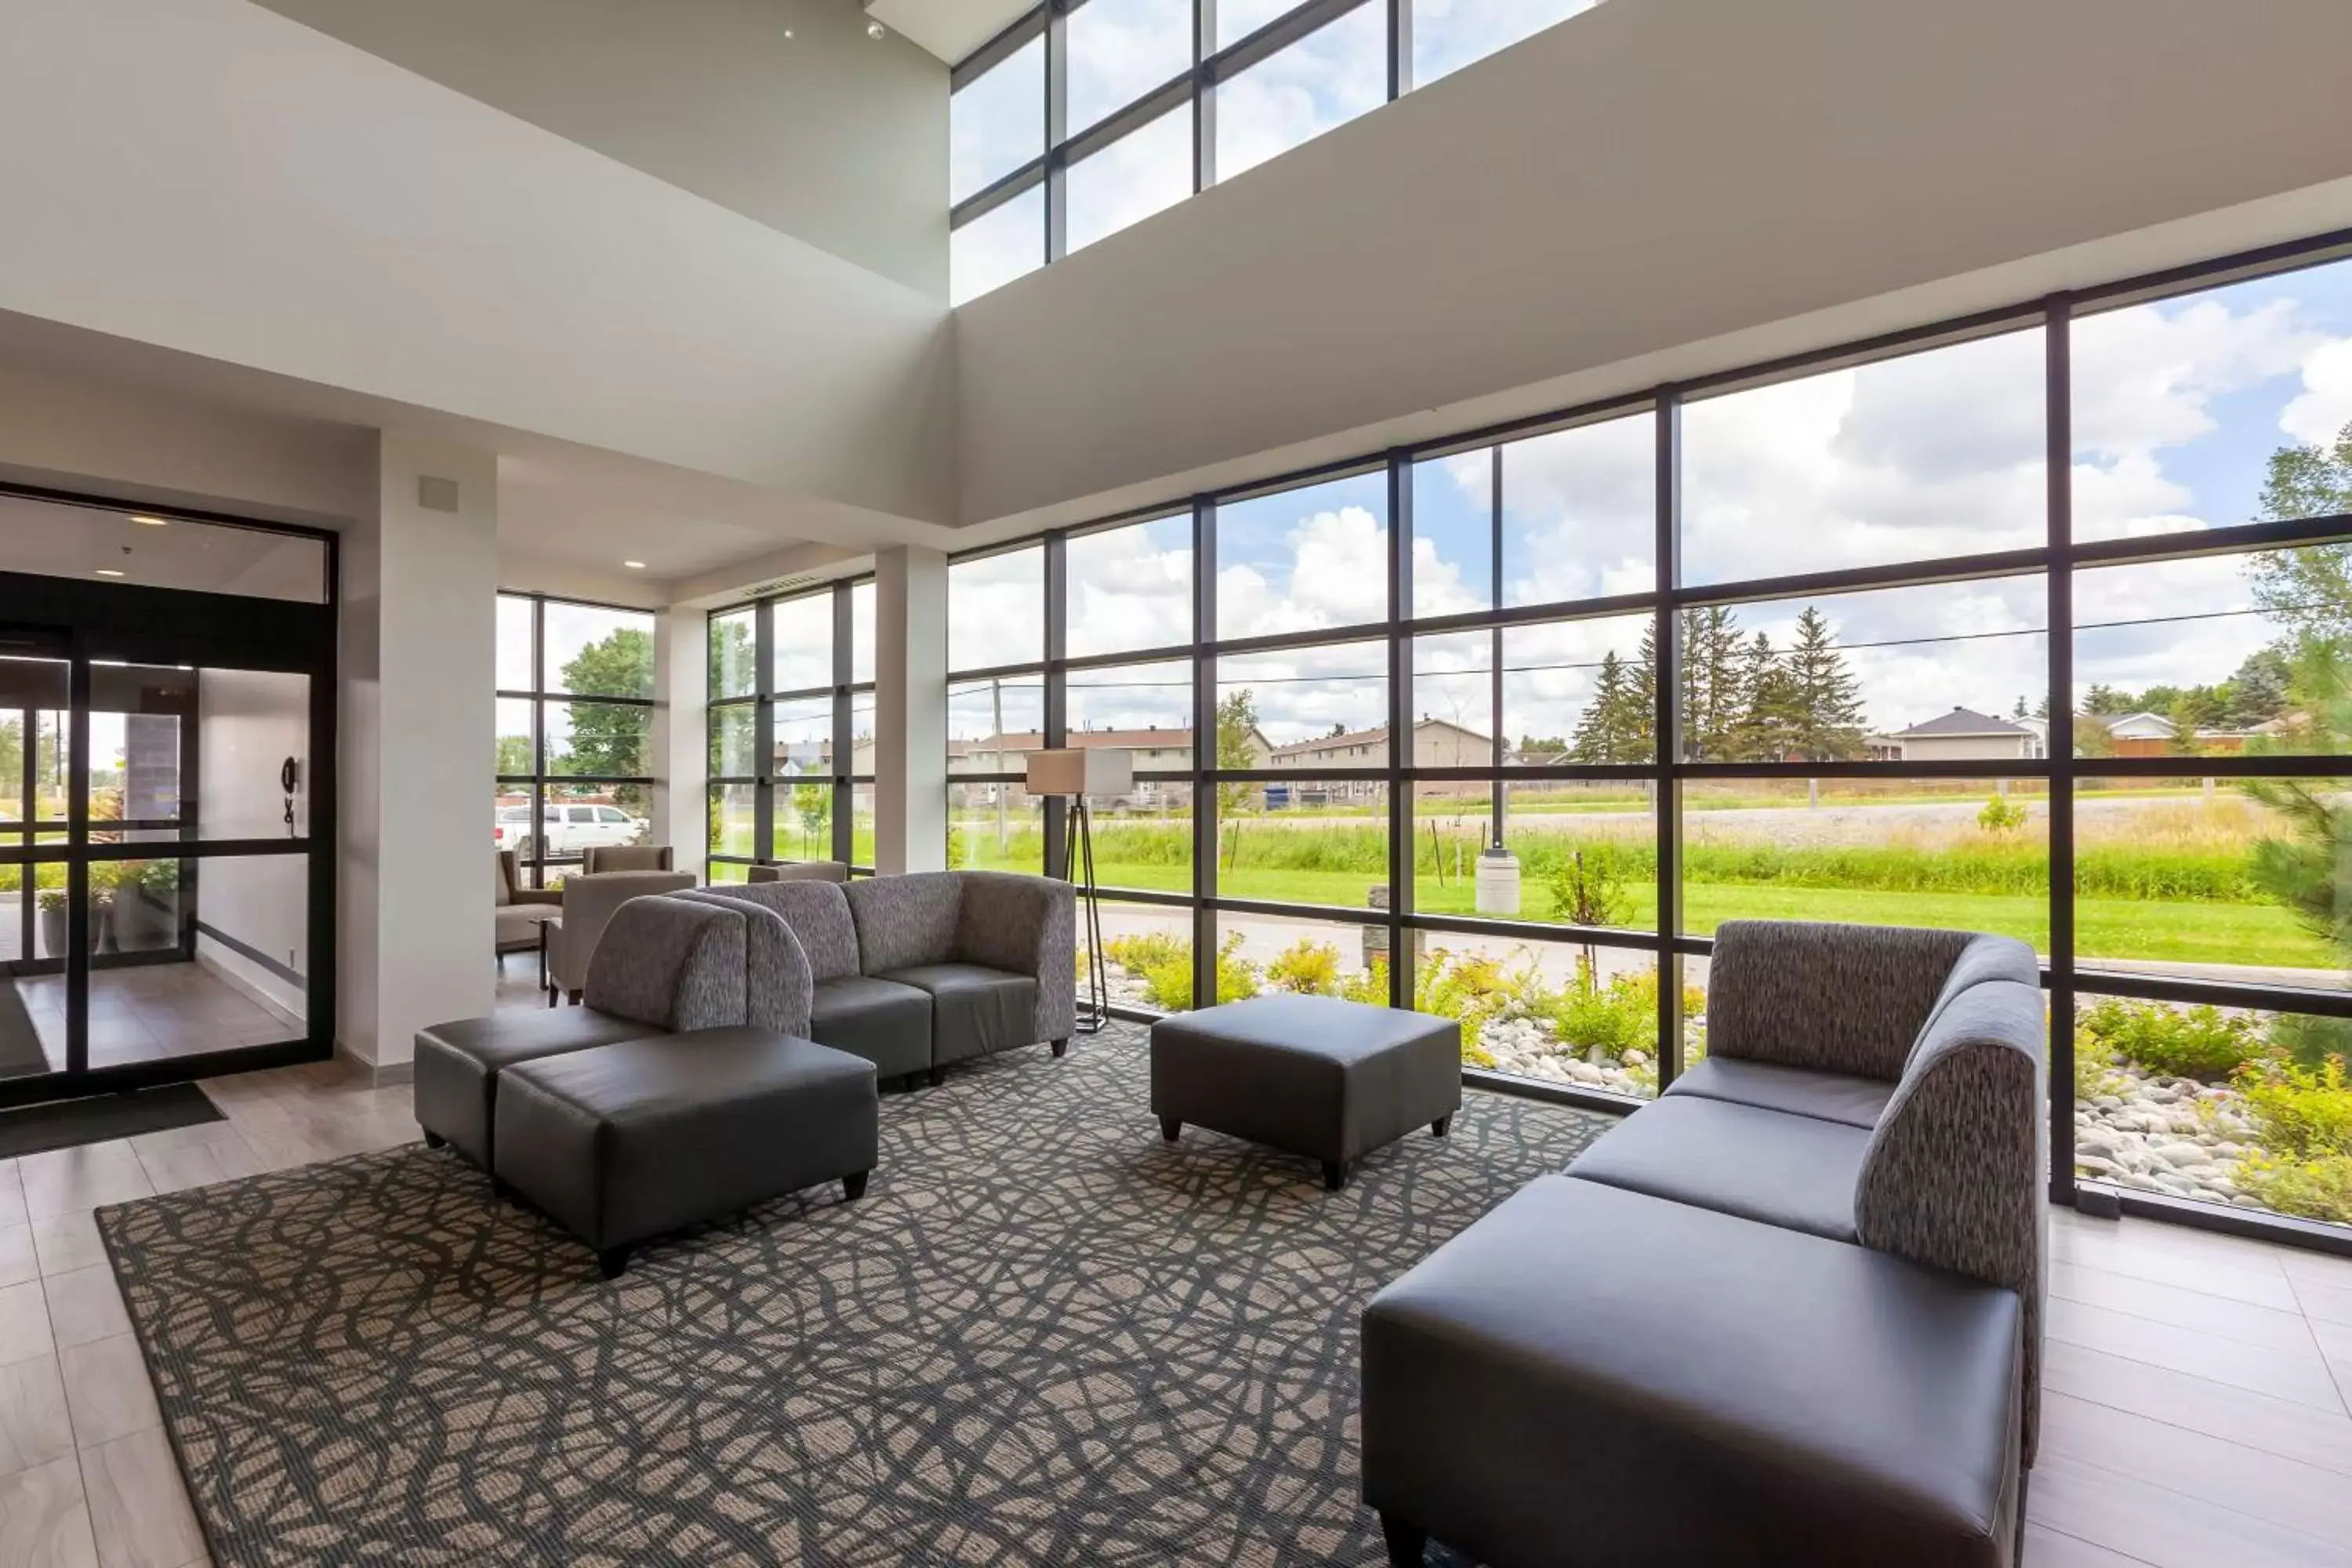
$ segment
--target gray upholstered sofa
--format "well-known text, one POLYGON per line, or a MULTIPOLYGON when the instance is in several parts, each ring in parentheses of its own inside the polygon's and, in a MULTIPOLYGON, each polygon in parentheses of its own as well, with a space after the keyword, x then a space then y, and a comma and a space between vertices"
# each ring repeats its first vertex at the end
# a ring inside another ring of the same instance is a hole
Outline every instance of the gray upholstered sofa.
POLYGON ((863 879, 843 885, 819 880, 792 880, 707 889, 697 899, 755 907, 777 918, 774 928, 756 921, 751 935, 751 1021, 864 1057, 884 1079, 926 1074, 934 1084, 954 1062, 1043 1041, 1061 1056, 1076 1024, 1075 892, 1069 884, 1044 878, 1005 873, 949 871, 863 879))
POLYGON ((1364 1313, 1362 1355, 1365 1497, 1381 1513, 1394 1561, 1418 1563, 1425 1533, 1497 1565, 1549 1561, 1564 1541, 1610 1562, 2009 1563, 2014 1561, 2037 1433, 2045 1255, 2043 1006, 2033 954, 2022 942, 1970 933, 1740 921, 1717 931, 1709 978, 1707 1057, 1556 1175, 1525 1188, 1380 1294, 1364 1313))
POLYGON ((585 975, 584 1006, 510 1010, 429 1026, 415 1037, 414 1096, 416 1117, 432 1144, 451 1143, 487 1170, 493 1164, 493 1109, 497 1074, 522 1062, 622 1041, 746 1024, 750 973, 747 952, 749 920, 746 911, 656 895, 633 899, 614 910, 585 975))

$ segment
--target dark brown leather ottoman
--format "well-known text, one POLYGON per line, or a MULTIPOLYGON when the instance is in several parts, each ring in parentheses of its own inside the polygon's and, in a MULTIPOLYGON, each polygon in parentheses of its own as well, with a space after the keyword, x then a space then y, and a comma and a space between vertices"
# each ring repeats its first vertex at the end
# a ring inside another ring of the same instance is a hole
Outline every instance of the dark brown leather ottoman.
POLYGON ((1150 1031, 1151 1103, 1166 1138, 1174 1142, 1186 1122, 1320 1161, 1328 1188, 1342 1187, 1349 1163, 1424 1124, 1442 1138, 1462 1099, 1459 1026, 1448 1019, 1321 996, 1275 994, 1160 1019, 1150 1031))
POLYGON ((517 1064, 497 1075, 495 1175, 596 1249, 606 1279, 623 1272, 631 1248, 647 1239, 828 1181, 842 1180, 847 1199, 861 1197, 877 1156, 876 1069, 864 1058, 772 1030, 732 1026, 620 1043, 517 1064))

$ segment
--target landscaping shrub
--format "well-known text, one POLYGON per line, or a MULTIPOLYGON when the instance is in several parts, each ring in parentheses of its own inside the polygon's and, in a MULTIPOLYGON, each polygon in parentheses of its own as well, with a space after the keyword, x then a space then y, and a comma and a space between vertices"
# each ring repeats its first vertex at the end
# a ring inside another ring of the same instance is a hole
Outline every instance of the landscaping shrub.
POLYGON ((2352 1057, 2352 1020, 2302 1014, 2281 1014, 2273 1021, 2270 1042, 2280 1054, 2304 1067, 2316 1068, 2323 1067, 2329 1057, 2352 1057))
POLYGON ((1162 932, 1112 938, 1105 943, 1107 955, 1142 984, 1148 1003, 1165 1011, 1187 1010, 1192 1006, 1192 977, 1190 944, 1162 932))
POLYGON ((2006 796, 1997 794, 1990 797, 1977 816, 1978 826, 1988 832, 1999 833, 2022 826, 2027 822, 2029 814, 2024 807, 2011 801, 2006 796))
POLYGON ((2156 1073, 2210 1080, 2224 1079, 2263 1052, 2261 1026, 2252 1014, 2225 1014, 2209 1005, 2181 1010, 2158 1004, 2139 1004, 2106 997, 2091 1008, 2081 1025, 2101 1047, 2156 1073))
POLYGON ((2345 1058, 2330 1057, 2316 1069, 2274 1061, 2252 1064, 2239 1070, 2234 1083, 2260 1130, 2259 1141, 2266 1154, 2292 1161, 2310 1161, 2333 1156, 2352 1157, 2352 1084, 2347 1083, 2345 1058))
POLYGON ((1304 994, 1337 995, 1340 956, 1337 947, 1304 937, 1276 958, 1266 968, 1266 980, 1278 990, 1304 994))
POLYGON ((2277 1214, 2336 1224, 2352 1224, 2352 1155, 2335 1154, 2306 1161, 2281 1161, 2266 1154, 2256 1154, 2239 1163, 2235 1178, 2239 1189, 2277 1214))

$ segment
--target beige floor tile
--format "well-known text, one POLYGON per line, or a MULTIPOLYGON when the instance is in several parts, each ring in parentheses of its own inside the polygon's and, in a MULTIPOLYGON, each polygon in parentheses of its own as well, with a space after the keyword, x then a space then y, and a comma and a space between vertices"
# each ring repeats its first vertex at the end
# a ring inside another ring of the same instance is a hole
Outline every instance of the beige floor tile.
POLYGON ((136 1153, 127 1142, 118 1142, 26 1157, 19 1163, 29 1216, 36 1221, 152 1194, 152 1188, 136 1153))
POLYGON ((2204 1434, 2324 1468, 2342 1477, 2352 1478, 2352 1417, 2053 1340, 2046 1344, 2043 1368, 2045 1397, 2060 1393, 2143 1415, 2191 1433, 2204 1434))
POLYGON ((0 1365, 0 1474, 11 1474, 38 1467, 74 1453, 76 1447, 58 1357, 50 1355, 0 1365))
POLYGON ((95 1568, 99 1562, 78 1458, 69 1457, 0 1479, 0 1568, 95 1568))
POLYGON ((2042 1453, 2071 1457, 2127 1474, 2138 1481, 2245 1513, 2335 1543, 2352 1562, 2352 1489, 2331 1471, 2055 1393, 2044 1397, 2042 1453))
POLYGON ((142 1157, 142 1163, 155 1194, 179 1191, 258 1173, 265 1168, 251 1148, 240 1140, 236 1144, 216 1143, 188 1146, 142 1157))
POLYGON ((107 1568, 180 1568, 205 1556, 205 1543, 165 1434, 159 1426, 83 1452, 82 1464, 89 1507, 101 1563, 107 1568))
POLYGON ((130 1332, 131 1328, 111 1266, 101 1262, 91 1267, 52 1276, 44 1281, 53 1335, 60 1349, 130 1332))
POLYGON ((2053 1297, 2048 1303, 2046 1322, 2048 1337, 2342 1415, 2346 1408, 2317 1348, 2294 1352, 2238 1342, 2172 1325, 2053 1297))
POLYGON ((106 1262, 105 1248, 93 1215, 86 1210, 35 1222, 30 1228, 41 1271, 45 1277, 71 1271, 106 1262))
POLYGON ((2301 1312, 2263 1306, 2076 1264, 2060 1262, 2052 1266, 2049 1294, 2060 1299, 2172 1325, 2220 1338, 2294 1352, 2312 1347, 2312 1334, 2301 1312))
POLYGON ((0 1226, 9 1226, 27 1223, 30 1216, 26 1205, 21 1178, 16 1159, 0 1162, 0 1226))
POLYGON ((0 1288, 0 1365, 51 1353, 55 1349, 45 1299, 38 1280, 0 1288))
POLYGON ((86 1449, 161 1424, 161 1415, 143 1359, 131 1334, 121 1334, 66 1349, 59 1358, 77 1442, 86 1449))
POLYGON ((28 1224, 15 1224, 0 1227, 0 1286, 15 1284, 39 1278, 39 1267, 31 1227, 28 1224))
POLYGON ((2344 1568, 2347 1554, 2336 1543, 2065 1455, 2044 1452, 2037 1464, 2029 1494, 2028 1519, 2049 1530, 2095 1543, 2161 1568, 2344 1568))
POLYGON ((2061 1534, 2036 1524, 2029 1524, 2025 1531, 2025 1561, 2032 1568, 2144 1568, 2143 1560, 2126 1556, 2074 1537, 2061 1534))
POLYGON ((2303 1311, 2310 1321, 2352 1325, 2352 1286, 2341 1286, 2320 1282, 2306 1278, 2294 1280, 2292 1287, 2303 1311))

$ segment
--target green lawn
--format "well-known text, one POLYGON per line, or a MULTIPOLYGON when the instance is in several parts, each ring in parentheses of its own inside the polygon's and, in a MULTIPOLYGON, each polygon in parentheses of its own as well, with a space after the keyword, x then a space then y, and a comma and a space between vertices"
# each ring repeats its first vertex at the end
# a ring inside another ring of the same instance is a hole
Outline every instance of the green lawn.
MULTIPOLYGON (((2077 903, 2077 953, 2083 957, 2325 969, 2341 964, 2329 945, 2304 931, 2283 907, 2263 904, 2178 903, 2084 899, 2077 903)), ((1984 931, 2013 935, 2047 950, 2047 906, 2042 898, 1693 883, 1685 887, 1686 931, 1704 935, 1731 918, 1811 920, 1984 931)), ((1221 891, 1235 899, 1328 905, 1340 910, 1365 910, 1369 880, 1360 874, 1244 868, 1220 877, 1221 891)), ((1190 891, 1188 868, 1106 864, 1100 869, 1104 887, 1169 892, 1190 891)), ((1415 906, 1422 913, 1474 914, 1472 889, 1423 878, 1415 886, 1415 906)), ((1655 928, 1654 889, 1642 887, 1625 889, 1622 924, 1635 930, 1655 928)), ((1522 909, 1526 917, 1540 919, 1546 913, 1538 892, 1522 909)))

